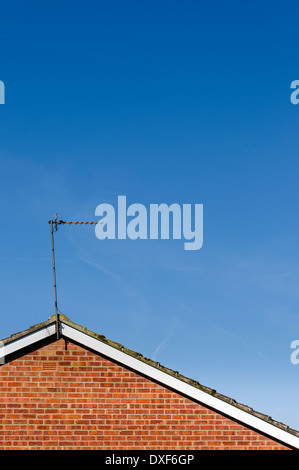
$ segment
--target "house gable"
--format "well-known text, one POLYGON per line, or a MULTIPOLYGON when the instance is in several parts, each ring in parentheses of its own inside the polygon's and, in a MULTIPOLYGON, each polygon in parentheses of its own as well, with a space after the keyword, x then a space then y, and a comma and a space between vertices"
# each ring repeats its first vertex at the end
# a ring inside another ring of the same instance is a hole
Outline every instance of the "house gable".
MULTIPOLYGON (((56 423, 53 409, 60 409, 61 423, 68 435, 94 436, 88 444, 97 443, 102 448, 137 448, 161 445, 160 449, 183 444, 185 448, 299 448, 299 439, 297 434, 286 427, 203 386, 139 355, 62 317, 60 323, 60 341, 56 337, 55 322, 53 318, 22 333, 14 335, 3 342, 8 362, 0 368, 2 379, 2 390, 7 400, 3 405, 15 405, 15 415, 20 404, 22 409, 28 412, 27 406, 41 401, 45 404, 53 403, 54 408, 43 408, 43 421, 31 431, 48 438, 47 432, 59 432, 48 423, 56 423), (78 416, 84 407, 84 417, 65 420, 65 408, 78 416), (106 441, 99 439, 105 429, 112 434, 106 433, 106 441), (26 393, 33 394, 34 400, 30 400, 26 393), (45 426, 50 428, 41 430, 38 426, 45 426), (36 379, 37 386, 32 387, 36 379)), ((70 446, 69 442, 62 438, 61 445, 70 446)), ((72 445, 76 445, 76 438, 72 445)))

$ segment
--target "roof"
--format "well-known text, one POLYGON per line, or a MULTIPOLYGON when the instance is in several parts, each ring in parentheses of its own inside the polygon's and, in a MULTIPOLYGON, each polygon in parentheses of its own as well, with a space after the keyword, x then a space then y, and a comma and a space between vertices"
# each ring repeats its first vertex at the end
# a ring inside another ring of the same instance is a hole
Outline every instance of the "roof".
MULTIPOLYGON (((239 403, 233 399, 222 394, 211 388, 204 386, 197 381, 186 377, 178 372, 163 366, 159 363, 146 358, 141 354, 126 348, 126 347, 71 321, 65 315, 59 315, 59 333, 61 337, 77 343, 94 351, 150 379, 208 407, 236 421, 288 446, 299 449, 299 432, 278 421, 243 404, 239 403)), ((33 326, 21 332, 14 334, 0 343, 0 364, 4 364, 6 358, 17 353, 21 353, 24 348, 38 346, 38 342, 46 340, 51 342, 57 340, 56 318, 54 314, 46 321, 33 326)))

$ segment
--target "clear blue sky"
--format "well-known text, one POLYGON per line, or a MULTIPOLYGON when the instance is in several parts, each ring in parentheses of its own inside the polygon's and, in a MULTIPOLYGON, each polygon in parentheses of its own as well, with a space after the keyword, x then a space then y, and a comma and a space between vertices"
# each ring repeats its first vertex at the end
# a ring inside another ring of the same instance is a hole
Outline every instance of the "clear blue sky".
POLYGON ((297 429, 299 425, 298 393, 299 367, 290 363, 290 342, 299 338, 299 260, 298 235, 299 107, 290 103, 290 83, 299 78, 298 57, 298 1, 164 1, 16 1, 0 2, 0 79, 5 83, 6 103, 0 107, 1 283, 1 316, 0 337, 4 338, 46 319, 54 312, 50 232, 48 221, 58 211, 58 217, 65 220, 95 220, 95 207, 102 202, 116 204, 118 195, 126 195, 129 203, 202 203, 204 207, 204 244, 200 251, 184 251, 182 242, 170 240, 97 240, 93 227, 61 227, 55 236, 59 309, 73 321, 116 341, 297 429))

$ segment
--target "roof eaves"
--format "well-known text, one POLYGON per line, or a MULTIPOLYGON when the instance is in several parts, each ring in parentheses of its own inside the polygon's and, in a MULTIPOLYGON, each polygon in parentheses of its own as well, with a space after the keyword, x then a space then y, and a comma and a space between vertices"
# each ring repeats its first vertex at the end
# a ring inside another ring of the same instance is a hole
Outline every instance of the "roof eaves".
POLYGON ((140 353, 131 350, 119 343, 107 339, 104 335, 100 335, 89 330, 85 327, 74 323, 65 317, 63 320, 64 323, 98 340, 122 352, 163 372, 216 398, 245 412, 259 419, 293 435, 299 438, 299 431, 291 428, 285 424, 273 419, 268 415, 256 411, 252 408, 239 402, 232 398, 224 395, 209 387, 203 385, 197 381, 189 378, 176 371, 162 365, 158 362, 152 360, 145 357, 140 353))
POLYGON ((8 337, 1 340, 2 344, 6 345, 10 343, 18 340, 22 338, 40 330, 54 323, 53 318, 54 317, 50 317, 48 320, 38 324, 32 326, 28 328, 27 329, 17 333, 15 333, 8 337))

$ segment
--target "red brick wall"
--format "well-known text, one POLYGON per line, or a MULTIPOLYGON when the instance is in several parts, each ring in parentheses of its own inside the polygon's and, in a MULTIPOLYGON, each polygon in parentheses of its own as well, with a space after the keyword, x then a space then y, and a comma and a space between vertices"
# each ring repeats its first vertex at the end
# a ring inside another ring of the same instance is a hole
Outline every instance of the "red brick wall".
POLYGON ((75 345, 69 343, 65 351, 65 341, 60 340, 2 366, 0 370, 0 450, 11 449, 62 449, 143 450, 248 449, 285 449, 277 443, 241 425, 218 414, 101 357, 75 345))

